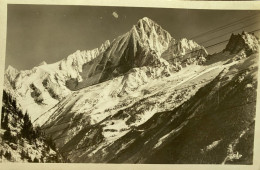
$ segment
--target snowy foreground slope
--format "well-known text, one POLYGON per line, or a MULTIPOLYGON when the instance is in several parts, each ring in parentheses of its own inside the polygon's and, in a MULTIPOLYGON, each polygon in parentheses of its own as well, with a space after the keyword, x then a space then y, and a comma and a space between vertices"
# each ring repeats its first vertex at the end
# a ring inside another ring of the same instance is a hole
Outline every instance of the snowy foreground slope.
POLYGON ((246 33, 231 36, 229 42, 224 50, 214 55, 208 55, 207 50, 192 40, 182 39, 177 41, 166 31, 153 21, 144 17, 125 34, 117 38, 110 43, 108 41, 97 50, 78 52, 59 62, 49 65, 44 63, 32 70, 20 72, 10 67, 7 71, 5 88, 13 92, 22 108, 27 109, 37 124, 41 125, 41 129, 54 140, 60 152, 72 162, 144 163, 239 163, 248 164, 252 163, 252 155, 257 77, 259 40, 254 35, 246 33), (35 108, 36 112, 30 112, 30 108, 35 108), (26 83, 18 84, 25 79, 26 83), (27 100, 34 104, 26 104, 27 100))

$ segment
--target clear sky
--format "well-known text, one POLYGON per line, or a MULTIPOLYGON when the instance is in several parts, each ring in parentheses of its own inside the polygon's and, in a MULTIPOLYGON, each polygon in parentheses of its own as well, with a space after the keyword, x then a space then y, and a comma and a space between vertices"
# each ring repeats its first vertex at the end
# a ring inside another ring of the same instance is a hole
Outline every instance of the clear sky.
MULTIPOLYGON (((149 17, 160 25, 172 35, 176 39, 185 38, 191 38, 199 34, 248 16, 254 15, 260 11, 243 11, 203 10, 177 9, 144 8, 122 7, 107 7, 85 6, 23 5, 8 5, 6 61, 6 66, 11 65, 19 70, 30 69, 42 62, 53 63, 66 57, 77 50, 88 50, 99 47, 104 40, 112 40, 118 36, 130 30, 133 25, 140 19, 144 17, 149 17)), ((252 25, 243 29, 249 31, 259 28, 259 24, 257 25, 253 24, 257 20, 256 16, 245 21, 228 29, 222 30, 214 34, 207 35, 194 39, 197 43, 206 41, 214 37, 242 27, 248 25, 252 25)), ((229 37, 228 35, 201 44, 207 46, 216 43, 229 37)), ((223 45, 217 49, 223 48, 223 45)))

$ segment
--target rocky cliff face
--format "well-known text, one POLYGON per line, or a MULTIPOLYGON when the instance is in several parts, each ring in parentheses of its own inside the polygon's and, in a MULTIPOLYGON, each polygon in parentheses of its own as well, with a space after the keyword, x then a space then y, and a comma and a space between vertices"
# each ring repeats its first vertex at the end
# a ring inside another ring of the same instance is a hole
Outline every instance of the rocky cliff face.
POLYGON ((227 51, 231 53, 232 54, 237 54, 243 52, 248 56, 254 53, 258 52, 259 48, 259 39, 253 34, 248 33, 243 31, 242 34, 236 34, 238 35, 232 34, 228 43, 224 51, 227 51))

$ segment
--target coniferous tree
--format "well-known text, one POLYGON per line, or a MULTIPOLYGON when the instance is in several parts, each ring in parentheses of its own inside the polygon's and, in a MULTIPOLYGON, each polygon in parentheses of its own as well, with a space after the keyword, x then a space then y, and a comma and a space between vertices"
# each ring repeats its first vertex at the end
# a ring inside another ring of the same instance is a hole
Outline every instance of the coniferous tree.
POLYGON ((11 94, 10 96, 7 92, 7 102, 9 105, 12 101, 11 94))
POLYGON ((42 129, 38 126, 37 125, 34 131, 34 137, 35 139, 40 137, 42 135, 41 130, 42 129))
POLYGON ((39 159, 35 157, 33 161, 33 162, 38 163, 39 163, 39 159))
POLYGON ((5 108, 6 107, 2 106, 2 112, 0 113, 4 114, 5 110, 5 108))
POLYGON ((23 118, 23 114, 21 110, 17 110, 19 111, 17 113, 19 118, 22 119, 23 118))
POLYGON ((9 121, 8 115, 3 115, 3 121, 1 123, 2 129, 8 129, 8 125, 9 121))
POLYGON ((5 116, 2 111, 1 118, 1 128, 4 129, 6 128, 5 120, 5 116))
POLYGON ((9 142, 17 144, 18 142, 18 137, 17 136, 13 136, 11 133, 10 129, 8 129, 4 132, 3 136, 3 140, 5 140, 9 142))
POLYGON ((17 108, 17 104, 15 99, 12 99, 12 103, 11 103, 14 109, 16 110, 17 108))
POLYGON ((43 164, 44 162, 44 158, 42 156, 40 159, 43 164))
POLYGON ((24 123, 23 121, 22 131, 21 129, 22 136, 23 136, 29 140, 30 142, 33 138, 33 135, 34 131, 33 126, 29 117, 28 113, 26 112, 23 118, 24 123))
POLYGON ((32 160, 30 156, 28 159, 28 162, 32 162, 32 160))
POLYGON ((21 154, 21 158, 22 160, 26 159, 26 152, 23 150, 22 149, 20 156, 21 154))
POLYGON ((4 102, 8 102, 9 98, 9 96, 5 90, 3 90, 3 100, 4 102))
POLYGON ((3 139, 7 141, 11 141, 11 132, 8 130, 6 130, 3 135, 3 139))
POLYGON ((7 151, 6 152, 4 156, 6 159, 11 160, 12 156, 11 152, 7 151))
POLYGON ((2 149, 0 152, 0 158, 2 158, 4 154, 4 151, 2 149))
POLYGON ((27 149, 26 156, 25 158, 28 160, 32 159, 31 158, 29 153, 27 149))
POLYGON ((4 116, 5 109, 2 105, 1 119, 1 123, 2 125, 4 118, 3 120, 4 116))
MULTIPOLYGON (((50 136, 51 137, 46 137, 45 141, 48 147, 49 147, 53 150, 56 151, 56 145, 52 137, 50 136)), ((47 147, 47 149, 48 149, 48 148, 47 147)))

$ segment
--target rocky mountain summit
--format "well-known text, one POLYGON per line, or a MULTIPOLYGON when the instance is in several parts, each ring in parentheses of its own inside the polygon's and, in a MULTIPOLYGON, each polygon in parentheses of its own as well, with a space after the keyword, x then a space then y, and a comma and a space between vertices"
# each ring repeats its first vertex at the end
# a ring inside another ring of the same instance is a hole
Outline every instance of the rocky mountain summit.
POLYGON ((242 51, 248 56, 257 52, 258 52, 259 48, 259 41, 258 37, 257 37, 253 34, 248 33, 243 31, 242 34, 236 34, 238 35, 232 34, 228 43, 224 51, 228 51, 233 54, 241 53, 242 51))

